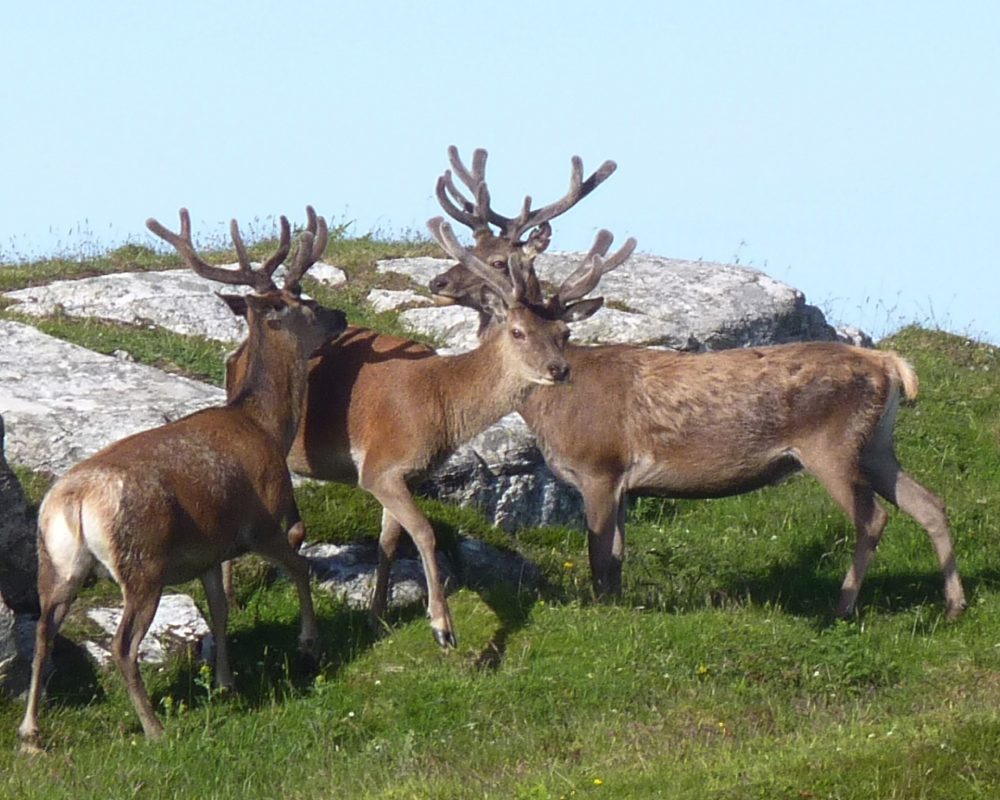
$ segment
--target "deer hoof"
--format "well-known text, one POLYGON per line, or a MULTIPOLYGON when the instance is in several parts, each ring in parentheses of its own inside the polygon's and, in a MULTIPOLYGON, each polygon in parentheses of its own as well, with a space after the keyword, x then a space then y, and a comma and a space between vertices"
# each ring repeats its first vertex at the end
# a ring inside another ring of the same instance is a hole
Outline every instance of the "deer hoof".
POLYGON ((457 639, 454 633, 450 630, 445 630, 437 628, 431 628, 436 642, 442 649, 452 649, 457 648, 457 639))
POLYGON ((28 736, 22 737, 19 750, 20 754, 28 756, 36 756, 44 753, 45 751, 40 735, 35 734, 28 736))

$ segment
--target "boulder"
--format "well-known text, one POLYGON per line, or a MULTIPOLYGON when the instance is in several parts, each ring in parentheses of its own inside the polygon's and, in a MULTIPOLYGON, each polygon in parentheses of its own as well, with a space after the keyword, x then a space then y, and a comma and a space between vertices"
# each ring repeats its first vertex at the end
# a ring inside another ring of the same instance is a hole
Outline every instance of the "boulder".
POLYGON ((5 434, 4 417, 0 413, 0 600, 10 608, 19 612, 37 612, 37 548, 34 521, 28 514, 26 499, 18 479, 6 460, 4 448, 5 434))
POLYGON ((36 584, 37 572, 36 537, 33 523, 28 514, 26 500, 18 479, 8 464, 4 455, 4 420, 0 415, 0 692, 16 696, 27 690, 35 622, 37 618, 38 604, 36 584))
MULTIPOLYGON (((843 340, 871 344, 860 331, 838 332, 826 322, 821 311, 807 303, 801 292, 751 268, 637 254, 602 279, 599 291, 608 301, 600 313, 573 327, 576 342, 620 342, 694 350, 767 344, 797 340, 843 340)), ((162 397, 176 392, 183 379, 169 380, 170 389, 156 387, 143 395, 141 386, 125 381, 124 373, 147 368, 90 354, 91 361, 48 349, 12 367, 14 378, 24 378, 24 389, 16 390, 3 374, 12 347, 0 347, 0 410, 16 417, 18 433, 10 449, 16 462, 57 474, 104 443, 222 399, 222 392, 208 387, 165 404, 162 397)), ((496 523, 509 530, 539 524, 580 523, 581 500, 572 489, 555 481, 523 423, 510 416, 463 447, 422 484, 422 491, 448 501, 477 504, 496 523)), ((53 311, 159 325, 167 329, 233 342, 243 337, 242 323, 213 295, 219 286, 183 270, 92 278, 7 293, 27 314, 53 311)), ((410 291, 374 291, 370 300, 381 309, 402 309, 402 319, 414 329, 444 343, 440 352, 464 351, 476 347, 477 315, 466 308, 421 306, 430 279, 453 263, 448 259, 422 258, 379 261, 378 272, 406 276, 413 282, 410 291)), ((555 285, 584 257, 580 253, 544 253, 537 259, 538 274, 555 285)), ((15 351, 34 349, 30 334, 0 322, 0 336, 16 331, 15 351)), ((341 281, 344 274, 331 267, 330 283, 341 281)))
MULTIPOLYGON (((537 588, 541 580, 540 570, 515 552, 502 550, 485 542, 461 536, 453 555, 439 549, 436 554, 438 568, 447 591, 463 586, 478 590, 486 590, 502 585, 531 588, 537 588)), ((375 541, 343 545, 325 544, 306 545, 300 552, 309 559, 311 569, 321 588, 335 595, 352 608, 368 609, 374 584, 377 561, 377 546, 375 541)), ((415 555, 398 555, 392 565, 388 608, 424 607, 427 601, 426 583, 419 558, 415 555)))
MULTIPOLYGON (((140 646, 139 658, 142 663, 163 664, 170 654, 188 651, 192 654, 207 659, 211 657, 214 645, 209 626, 191 597, 183 594, 163 594, 149 629, 140 646)), ((98 607, 87 610, 88 619, 100 627, 104 634, 98 641, 86 641, 83 646, 99 665, 106 666, 112 664, 111 642, 121 621, 122 611, 120 607, 98 607)))
MULTIPOLYGON (((242 286, 227 286, 202 278, 189 269, 133 273, 118 273, 83 279, 60 281, 6 293, 5 297, 17 303, 16 311, 33 317, 61 313, 74 317, 93 317, 131 324, 155 325, 184 335, 195 335, 226 342, 237 342, 246 337, 246 320, 234 315, 218 297, 217 293, 246 294, 250 288, 242 286)), ((319 262, 310 269, 308 276, 331 286, 339 286, 347 280, 342 270, 319 262)), ((279 266, 274 278, 280 285, 285 269, 279 266)), ((237 265, 220 265, 234 269, 237 265)))
POLYGON ((55 338, 26 325, 0 320, 0 410, 8 426, 7 456, 10 461, 36 471, 58 475, 105 446, 128 435, 160 425, 200 409, 224 401, 223 390, 124 359, 102 355, 55 338))

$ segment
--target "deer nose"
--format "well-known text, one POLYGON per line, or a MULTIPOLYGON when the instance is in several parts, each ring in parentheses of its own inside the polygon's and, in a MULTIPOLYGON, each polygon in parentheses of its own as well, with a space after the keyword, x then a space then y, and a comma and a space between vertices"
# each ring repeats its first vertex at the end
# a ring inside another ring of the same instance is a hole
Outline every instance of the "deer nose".
POLYGON ((437 294, 443 292, 448 288, 449 282, 448 278, 444 274, 433 277, 429 283, 429 288, 432 293, 437 294))
POLYGON ((568 364, 564 362, 550 364, 548 370, 552 378, 557 382, 564 382, 568 379, 570 368, 568 364))

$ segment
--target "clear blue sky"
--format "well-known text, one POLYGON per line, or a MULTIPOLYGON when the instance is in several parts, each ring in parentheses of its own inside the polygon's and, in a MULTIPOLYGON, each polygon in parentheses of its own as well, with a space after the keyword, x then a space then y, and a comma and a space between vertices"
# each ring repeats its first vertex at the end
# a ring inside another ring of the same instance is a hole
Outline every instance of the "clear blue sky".
POLYGON ((989 2, 558 2, 508 3, 406 2, 70 2, 8 4, 2 14, 0 192, 0 259, 131 240, 152 242, 142 224, 149 215, 174 225, 178 206, 190 207, 198 236, 219 238, 229 217, 264 226, 278 213, 300 222, 306 203, 357 234, 418 228, 439 212, 433 189, 451 143, 467 155, 477 146, 487 147, 494 207, 513 215, 526 192, 543 204, 562 194, 568 185, 570 155, 580 154, 588 171, 612 157, 620 168, 597 192, 557 222, 553 248, 586 249, 599 226, 638 239, 641 250, 667 256, 751 264, 801 289, 835 319, 879 334, 913 319, 1000 343, 1000 108, 1000 4, 989 2))

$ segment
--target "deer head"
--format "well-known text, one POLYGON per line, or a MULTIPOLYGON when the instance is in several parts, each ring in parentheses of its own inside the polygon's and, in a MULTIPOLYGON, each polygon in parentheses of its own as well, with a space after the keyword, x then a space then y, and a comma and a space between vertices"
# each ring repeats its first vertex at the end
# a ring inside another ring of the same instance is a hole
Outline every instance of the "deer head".
MULTIPOLYGON (((592 174, 584 180, 582 160, 577 156, 571 158, 571 178, 569 190, 561 199, 537 209, 531 209, 532 199, 527 195, 517 216, 506 217, 493 210, 485 175, 487 152, 481 148, 474 151, 471 170, 463 163, 454 145, 447 149, 451 166, 437 181, 436 193, 443 210, 454 219, 471 229, 476 243, 472 249, 478 259, 492 268, 505 281, 508 261, 515 253, 521 260, 528 291, 533 294, 538 293, 537 280, 530 268, 536 256, 547 248, 551 240, 551 220, 567 211, 588 195, 618 168, 614 161, 607 160, 592 174), (463 194, 455 184, 453 175, 458 177, 471 194, 471 199, 463 194)), ((466 288, 460 280, 466 272, 453 273, 447 272, 436 277, 430 286, 436 302, 443 305, 459 302, 466 288)))
POLYGON ((192 242, 190 216, 186 208, 180 210, 180 233, 172 232, 152 217, 146 221, 149 230, 173 246, 195 273, 209 280, 229 285, 249 286, 253 292, 246 295, 218 294, 233 313, 247 318, 253 336, 257 319, 272 330, 284 330, 309 353, 334 336, 339 335, 346 326, 346 318, 342 311, 328 309, 301 295, 301 279, 322 255, 328 242, 328 231, 325 219, 317 216, 312 206, 307 206, 307 225, 299 240, 298 248, 291 266, 287 268, 281 289, 273 280, 274 273, 287 258, 291 250, 291 232, 288 218, 280 216, 280 232, 278 248, 259 268, 254 269, 235 219, 230 222, 230 232, 238 260, 238 268, 234 270, 210 265, 199 256, 192 242))

